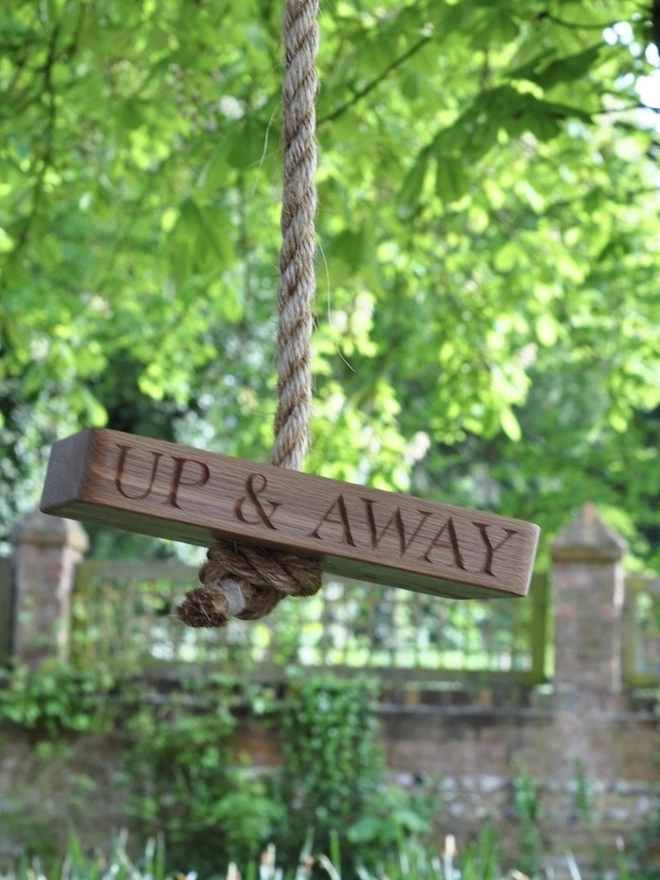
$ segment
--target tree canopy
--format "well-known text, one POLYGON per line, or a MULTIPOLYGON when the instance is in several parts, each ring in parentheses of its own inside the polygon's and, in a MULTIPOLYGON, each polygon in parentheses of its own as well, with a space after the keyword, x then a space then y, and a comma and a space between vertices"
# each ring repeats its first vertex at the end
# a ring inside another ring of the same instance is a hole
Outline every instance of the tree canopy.
MULTIPOLYGON (((536 520, 552 535, 586 499, 601 504, 649 564, 660 555, 660 345, 660 221, 658 217, 658 115, 650 103, 658 81, 657 22, 639 2, 528 0, 338 0, 322 7, 318 117, 320 209, 313 443, 308 470, 536 520)), ((275 311, 279 238, 282 2, 263 0, 5 0, 0 11, 0 375, 3 517, 7 525, 38 495, 47 445, 79 427, 104 425, 260 459, 268 456, 275 403, 275 311)))

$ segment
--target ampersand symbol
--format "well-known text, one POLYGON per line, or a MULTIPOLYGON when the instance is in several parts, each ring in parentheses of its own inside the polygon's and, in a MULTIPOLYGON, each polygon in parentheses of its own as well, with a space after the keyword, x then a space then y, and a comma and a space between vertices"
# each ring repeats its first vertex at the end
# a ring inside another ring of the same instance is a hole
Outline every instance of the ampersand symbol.
POLYGON ((277 530, 271 520, 276 510, 282 503, 266 499, 269 509, 265 510, 259 497, 267 488, 268 484, 266 477, 261 474, 256 473, 249 475, 246 481, 246 495, 237 501, 234 506, 234 512, 238 520, 244 524, 253 525, 265 524, 270 529, 277 530), (256 518, 248 519, 243 511, 245 503, 250 503, 256 518))

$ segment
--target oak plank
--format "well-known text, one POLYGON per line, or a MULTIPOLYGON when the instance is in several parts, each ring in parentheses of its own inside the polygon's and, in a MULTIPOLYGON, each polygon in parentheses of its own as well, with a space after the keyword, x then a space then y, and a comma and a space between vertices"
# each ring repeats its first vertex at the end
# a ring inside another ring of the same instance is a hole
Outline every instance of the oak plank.
POLYGON ((326 572, 431 594, 460 598, 482 598, 527 595, 539 533, 537 525, 509 518, 246 461, 185 446, 104 429, 91 429, 56 443, 51 452, 41 505, 44 512, 207 547, 217 539, 257 544, 321 559, 326 572))

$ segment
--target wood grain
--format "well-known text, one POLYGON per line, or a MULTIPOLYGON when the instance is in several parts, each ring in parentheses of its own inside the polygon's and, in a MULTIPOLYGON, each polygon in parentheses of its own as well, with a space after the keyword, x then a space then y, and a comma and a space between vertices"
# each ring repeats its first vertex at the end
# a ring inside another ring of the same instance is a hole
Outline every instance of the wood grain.
POLYGON ((324 570, 348 577, 438 595, 465 598, 527 595, 539 532, 536 525, 514 519, 363 487, 160 441, 103 429, 91 429, 56 443, 52 449, 40 510, 53 514, 193 544, 209 545, 217 538, 281 549, 322 559, 324 570))

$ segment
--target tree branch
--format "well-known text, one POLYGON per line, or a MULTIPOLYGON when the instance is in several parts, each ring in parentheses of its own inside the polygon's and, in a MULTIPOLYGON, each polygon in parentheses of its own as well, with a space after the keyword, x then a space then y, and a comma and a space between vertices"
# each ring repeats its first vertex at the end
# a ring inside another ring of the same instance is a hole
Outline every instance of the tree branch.
POLYGON ((8 261, 10 264, 15 263, 27 242, 31 228, 36 218, 42 199, 46 173, 52 164, 54 144, 54 137, 57 119, 57 110, 54 85, 52 76, 57 54, 57 46, 60 33, 60 23, 53 27, 48 46, 47 56, 42 70, 43 74, 43 92, 46 98, 47 104, 46 124, 43 133, 44 148, 32 163, 32 170, 38 169, 36 173, 36 179, 33 189, 32 206, 23 223, 8 261))
POLYGON ((317 125, 321 126, 336 119, 365 97, 386 79, 389 74, 401 66, 432 40, 430 36, 425 36, 404 53, 389 64, 379 75, 369 82, 363 87, 355 92, 349 100, 318 120, 317 125))
POLYGON ((566 21, 545 11, 537 16, 538 20, 548 20, 560 26, 576 30, 595 30, 602 31, 613 26, 618 19, 612 20, 605 23, 596 23, 590 24, 566 21))

